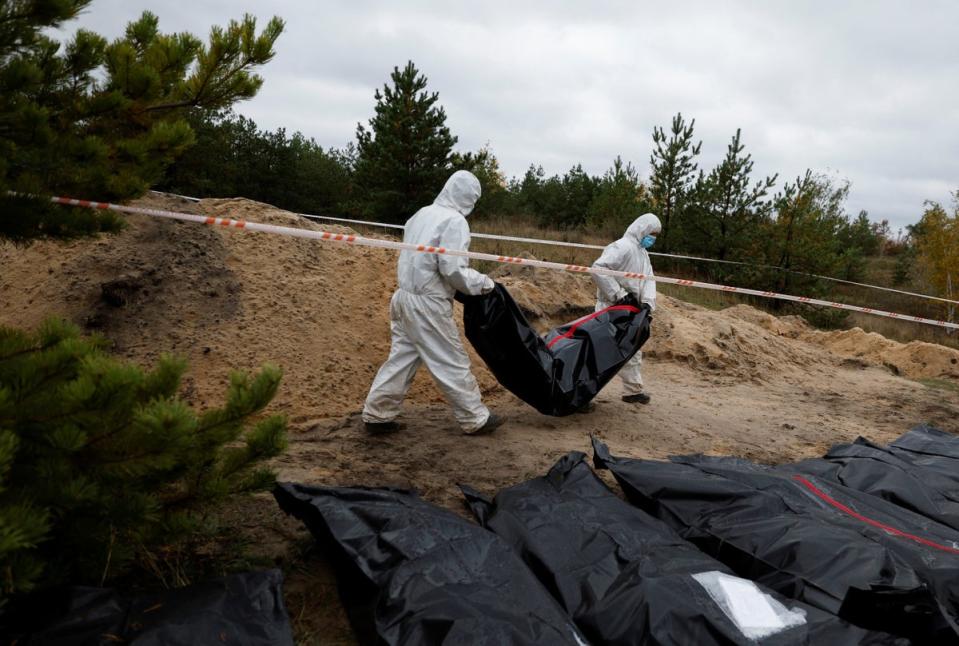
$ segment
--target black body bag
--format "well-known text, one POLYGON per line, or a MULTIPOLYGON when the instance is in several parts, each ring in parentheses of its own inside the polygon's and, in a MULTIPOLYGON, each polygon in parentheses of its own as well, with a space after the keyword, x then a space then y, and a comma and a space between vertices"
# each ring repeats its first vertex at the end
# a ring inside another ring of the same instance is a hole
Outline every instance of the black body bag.
POLYGON ((781 470, 812 475, 878 497, 959 531, 959 437, 924 425, 913 429, 885 448, 860 437, 850 444, 842 444, 832 447, 825 457, 805 460, 793 465, 782 466, 781 470))
POLYGON ((283 510, 304 522, 336 569, 341 597, 361 644, 425 646, 443 644, 584 646, 585 642, 571 620, 507 544, 496 535, 448 511, 421 500, 414 492, 388 488, 312 487, 284 482, 276 487, 273 494, 283 510))
POLYGON ((679 534, 744 576, 783 594, 833 613, 855 624, 907 637, 920 643, 959 644, 959 532, 874 496, 783 467, 765 467, 740 459, 696 455, 670 458, 669 462, 612 457, 605 445, 593 439, 596 466, 610 469, 631 502, 671 525, 679 534))
POLYGON ((532 327, 506 289, 499 282, 491 293, 478 296, 456 295, 456 299, 464 304, 464 325, 467 338, 501 385, 543 414, 557 417, 572 414, 590 402, 596 395, 636 353, 649 338, 651 317, 648 306, 615 305, 554 329, 542 338, 532 327))
POLYGON ((48 590, 23 600, 25 608, 11 603, 0 618, 0 643, 7 643, 4 637, 19 645, 68 646, 106 646, 116 644, 136 646, 157 646, 199 644, 234 644, 248 646, 293 646, 293 637, 282 594, 282 574, 278 569, 229 576, 181 588, 129 595, 108 588, 74 587, 48 590))
POLYGON ((583 453, 573 452, 560 459, 545 476, 502 490, 491 502, 470 487, 460 486, 479 521, 507 541, 566 609, 593 644, 628 645, 761 645, 768 646, 827 644, 832 646, 897 643, 891 636, 855 627, 824 611, 781 596, 734 575, 731 569, 697 549, 662 522, 615 496, 585 462, 583 453))

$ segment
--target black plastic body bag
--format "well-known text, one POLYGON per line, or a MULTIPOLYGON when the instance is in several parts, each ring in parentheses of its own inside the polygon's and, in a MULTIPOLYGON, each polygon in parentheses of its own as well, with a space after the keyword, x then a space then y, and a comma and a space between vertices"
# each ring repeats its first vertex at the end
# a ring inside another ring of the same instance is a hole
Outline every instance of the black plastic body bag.
MULTIPOLYGON (((470 487, 460 486, 479 521, 507 541, 566 609, 593 644, 638 645, 734 644, 771 646, 817 644, 841 645, 895 643, 888 634, 869 632, 845 622, 831 614, 760 588, 746 591, 751 602, 767 609, 782 604, 781 625, 774 621, 763 636, 736 623, 742 617, 719 605, 727 599, 717 595, 716 576, 732 575, 732 570, 694 547, 665 524, 617 497, 585 463, 583 453, 573 452, 560 459, 545 476, 502 490, 491 502, 470 487)), ((750 602, 739 598, 746 608, 750 602)))
POLYGON ((572 414, 590 402, 596 395, 636 353, 649 338, 651 317, 648 306, 616 305, 554 329, 542 338, 532 327, 506 289, 498 282, 493 292, 478 296, 456 295, 456 299, 464 304, 464 325, 467 338, 501 385, 543 414, 557 417, 572 414))
POLYGON ((25 609, 11 604, 0 618, 0 644, 7 638, 20 645, 67 646, 104 646, 118 644, 137 646, 166 646, 172 644, 232 644, 248 646, 293 646, 293 637, 282 594, 282 574, 278 569, 233 575, 181 588, 125 595, 109 588, 75 587, 49 590, 25 599, 25 609))
POLYGON ((420 499, 414 492, 387 488, 312 487, 286 483, 277 486, 273 493, 281 508, 305 523, 337 571, 340 594, 361 644, 409 645, 458 644, 581 646, 587 644, 570 618, 502 539, 472 522, 420 499))
POLYGON ((784 471, 810 474, 883 499, 959 531, 959 437, 924 425, 914 428, 885 448, 860 437, 854 443, 836 445, 822 458, 805 460, 793 465, 785 465, 779 469, 784 471))
POLYGON ((740 459, 696 455, 670 458, 670 462, 612 457, 605 445, 593 439, 595 466, 610 469, 631 502, 676 528, 679 534, 744 576, 784 594, 836 614, 857 625, 901 635, 920 643, 959 644, 959 543, 959 532, 871 495, 780 467, 765 467, 740 459))

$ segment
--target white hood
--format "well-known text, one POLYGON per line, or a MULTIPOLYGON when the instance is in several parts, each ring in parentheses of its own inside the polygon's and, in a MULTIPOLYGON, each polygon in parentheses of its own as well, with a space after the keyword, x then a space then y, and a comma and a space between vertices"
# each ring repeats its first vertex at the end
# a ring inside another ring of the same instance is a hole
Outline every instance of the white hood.
POLYGON ((628 228, 624 237, 630 238, 639 244, 646 235, 655 235, 661 233, 661 223, 658 217, 651 213, 646 213, 637 218, 628 228))
POLYGON ((469 216, 481 195, 481 185, 478 179, 471 173, 461 169, 450 176, 441 192, 434 201, 434 204, 455 210, 464 216, 469 216))
MULTIPOLYGON (((451 250, 468 250, 470 241, 469 225, 465 216, 471 212, 481 193, 480 183, 476 177, 467 171, 457 171, 449 179, 434 203, 421 209, 407 221, 404 233, 404 242, 413 244, 440 247, 451 250)), ((401 289, 416 295, 433 296, 450 299, 456 291, 472 295, 485 293, 495 288, 492 279, 470 268, 466 258, 444 254, 434 255, 403 250, 400 255, 398 266, 398 284, 401 289)))

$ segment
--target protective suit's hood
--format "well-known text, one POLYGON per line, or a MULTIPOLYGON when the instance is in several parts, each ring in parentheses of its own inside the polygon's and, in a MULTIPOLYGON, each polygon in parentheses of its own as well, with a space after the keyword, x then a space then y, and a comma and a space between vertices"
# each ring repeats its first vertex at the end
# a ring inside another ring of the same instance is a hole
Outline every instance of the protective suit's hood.
POLYGON ((661 223, 658 217, 651 213, 646 213, 637 218, 627 229, 625 236, 638 244, 646 235, 657 234, 661 231, 661 223))
POLYGON ((470 214, 481 195, 481 186, 479 181, 471 172, 460 170, 450 176, 442 190, 434 201, 435 205, 453 209, 465 216, 470 214))

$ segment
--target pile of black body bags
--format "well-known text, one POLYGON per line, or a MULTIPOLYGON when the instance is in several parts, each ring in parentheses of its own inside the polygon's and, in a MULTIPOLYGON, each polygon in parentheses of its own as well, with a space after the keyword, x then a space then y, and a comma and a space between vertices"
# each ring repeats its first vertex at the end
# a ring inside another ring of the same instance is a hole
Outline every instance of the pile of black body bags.
POLYGON ((543 476, 503 490, 491 500, 464 484, 461 491, 478 524, 420 499, 414 492, 387 488, 337 488, 282 484, 274 492, 281 507, 307 524, 338 572, 341 594, 361 643, 388 644, 959 644, 959 437, 920 426, 885 448, 862 440, 835 447, 823 458, 771 468, 736 459, 686 455, 666 462, 614 457, 603 443, 594 440, 594 467, 610 471, 625 493, 626 501, 609 488, 578 451, 564 456, 543 476))
MULTIPOLYGON (((884 448, 862 439, 834 447, 824 458, 771 467, 727 457, 683 456, 665 462, 613 456, 603 442, 593 441, 593 466, 610 471, 626 498, 618 497, 577 451, 563 456, 544 476, 502 490, 491 500, 466 485, 460 487, 476 522, 421 500, 414 492, 389 488, 278 486, 273 493, 282 509, 304 522, 337 572, 341 596, 359 641, 365 644, 548 644, 739 644, 748 645, 959 644, 959 437, 922 425, 884 448)), ((5 607, 0 618, 34 627, 13 632, 16 644, 292 644, 292 636, 277 570, 233 576, 178 590, 128 597, 106 590, 79 587, 18 614, 5 607)))

